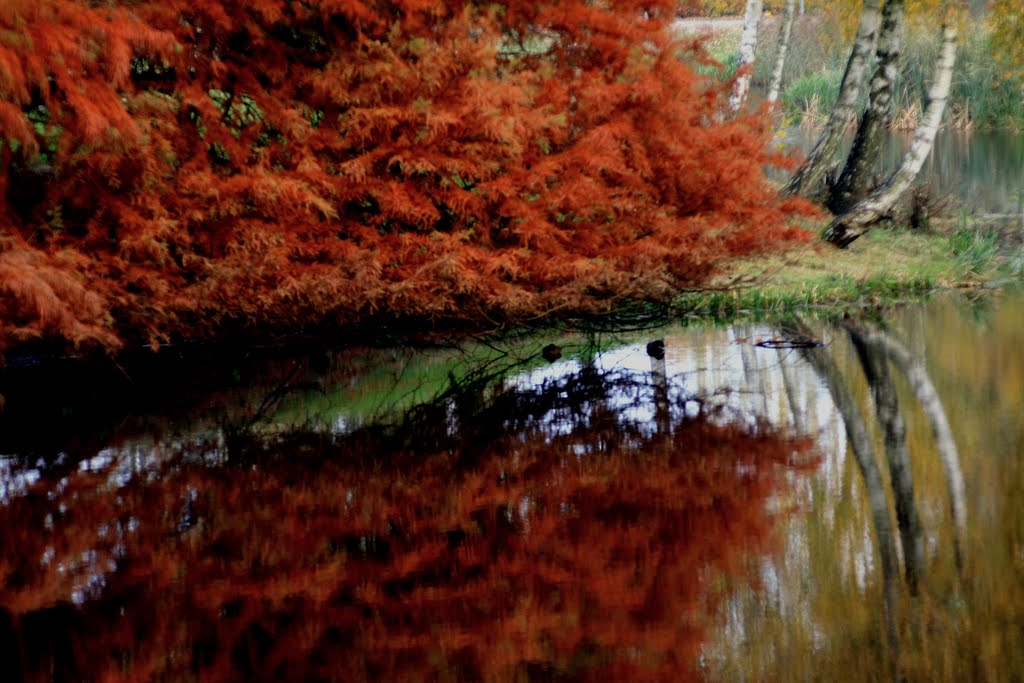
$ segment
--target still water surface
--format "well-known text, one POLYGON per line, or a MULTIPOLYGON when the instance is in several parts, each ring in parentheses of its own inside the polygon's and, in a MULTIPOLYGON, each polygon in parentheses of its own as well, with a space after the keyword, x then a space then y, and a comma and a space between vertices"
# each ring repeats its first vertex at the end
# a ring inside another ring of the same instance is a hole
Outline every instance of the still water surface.
POLYGON ((84 372, 74 393, 39 369, 9 371, 0 447, 0 655, 6 679, 41 681, 678 680, 713 681, 1020 680, 1024 674, 1024 323, 1022 295, 1006 294, 974 301, 950 295, 890 312, 881 321, 796 321, 717 328, 663 328, 619 337, 567 336, 466 351, 350 351, 221 360, 204 373, 84 372), (824 342, 817 348, 768 348, 757 343, 804 335, 824 342), (540 345, 561 345, 561 357, 543 360, 540 345))
MULTIPOLYGON (((951 199, 952 212, 961 206, 978 215, 995 214, 1024 214, 1024 135, 1010 131, 986 131, 968 132, 953 130, 941 130, 937 136, 933 150, 927 159, 920 176, 928 183, 933 197, 951 199)), ((911 140, 912 132, 888 134, 878 159, 876 171, 881 179, 897 169, 911 140)), ((805 155, 817 141, 817 133, 800 129, 790 129, 782 140, 783 144, 801 150, 805 155)))

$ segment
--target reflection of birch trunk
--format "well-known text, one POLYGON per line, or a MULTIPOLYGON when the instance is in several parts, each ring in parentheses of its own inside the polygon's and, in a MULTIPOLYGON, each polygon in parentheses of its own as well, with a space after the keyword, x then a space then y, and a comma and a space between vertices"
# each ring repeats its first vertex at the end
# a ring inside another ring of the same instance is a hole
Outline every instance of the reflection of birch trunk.
POLYGON ((658 347, 654 347, 654 352, 652 352, 652 345, 648 345, 648 354, 650 358, 652 383, 655 408, 655 424, 659 435, 668 435, 670 427, 669 395, 667 377, 667 371, 663 341, 658 352, 658 347))
POLYGON ((797 381, 794 375, 794 369, 786 357, 793 351, 780 349, 777 352, 784 386, 792 417, 794 427, 799 435, 807 433, 807 420, 805 419, 803 406, 797 394, 797 381))
POLYGON ((954 549, 957 566, 962 568, 962 543, 966 533, 967 519, 965 486, 957 448, 943 405, 923 363, 909 352, 906 347, 881 331, 858 327, 857 331, 866 341, 879 345, 906 377, 909 384, 929 420, 936 443, 937 450, 946 478, 954 529, 954 549))
POLYGON ((740 350, 745 379, 746 389, 751 399, 751 410, 761 419, 768 420, 768 406, 767 389, 764 379, 764 374, 759 368, 752 341, 753 328, 745 328, 746 339, 740 346, 740 350), (753 397, 756 393, 760 395, 760 405, 756 405, 753 397))
POLYGON ((905 424, 901 414, 895 386, 890 376, 884 351, 876 344, 865 340, 856 330, 850 329, 850 336, 858 354, 873 396, 877 418, 882 428, 886 453, 894 495, 897 520, 903 551, 906 577, 912 594, 916 594, 918 581, 924 566, 924 546, 920 522, 914 502, 914 488, 905 436, 905 424))
MULTIPOLYGON (((848 441, 863 478, 875 530, 882 569, 884 610, 894 670, 898 659, 899 645, 894 612, 899 590, 899 576, 897 555, 884 484, 877 463, 871 438, 851 392, 834 360, 822 346, 804 350, 804 355, 816 373, 825 384, 843 421, 848 441)), ((813 337, 805 325, 800 324, 795 334, 813 337)))

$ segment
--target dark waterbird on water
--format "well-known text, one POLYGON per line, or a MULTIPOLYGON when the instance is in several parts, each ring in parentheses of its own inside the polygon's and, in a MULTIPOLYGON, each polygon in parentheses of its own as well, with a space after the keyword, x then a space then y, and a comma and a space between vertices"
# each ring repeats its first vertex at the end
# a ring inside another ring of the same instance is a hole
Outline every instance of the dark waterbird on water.
POLYGON ((542 357, 550 363, 553 363, 562 357, 562 349, 560 346, 553 344, 548 344, 541 350, 542 357))

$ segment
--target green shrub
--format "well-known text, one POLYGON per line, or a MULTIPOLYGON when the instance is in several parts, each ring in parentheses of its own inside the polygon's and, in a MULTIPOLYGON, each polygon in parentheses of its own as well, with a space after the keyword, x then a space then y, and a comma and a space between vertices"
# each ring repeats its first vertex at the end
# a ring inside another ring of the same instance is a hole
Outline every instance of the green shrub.
POLYGON ((980 272, 995 259, 999 248, 999 237, 994 231, 980 228, 962 227, 949 236, 950 247, 953 253, 963 264, 968 271, 980 272))

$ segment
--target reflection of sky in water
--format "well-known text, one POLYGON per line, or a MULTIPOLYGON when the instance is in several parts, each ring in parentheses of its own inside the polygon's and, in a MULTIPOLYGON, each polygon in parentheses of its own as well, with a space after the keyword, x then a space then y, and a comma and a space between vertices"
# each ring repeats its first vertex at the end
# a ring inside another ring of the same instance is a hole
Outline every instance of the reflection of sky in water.
MULTIPOLYGON (((807 433, 821 433, 823 447, 845 449, 845 436, 828 392, 796 350, 776 350, 757 347, 755 342, 778 336, 772 327, 755 325, 702 335, 701 343, 686 331, 665 337, 664 368, 670 406, 676 415, 681 408, 691 413, 699 409, 698 401, 685 401, 697 397, 707 406, 721 409, 724 420, 740 420, 752 426, 760 419, 781 428, 793 422, 793 412, 787 397, 782 365, 795 377, 795 405, 802 416, 810 416, 813 422, 803 425, 807 433)), ((655 362, 646 352, 646 343, 642 341, 595 354, 592 364, 595 371, 602 376, 637 379, 640 383, 625 390, 613 386, 606 400, 630 423, 652 422, 655 418, 654 386, 651 380, 655 362)), ((579 374, 584 366, 578 359, 567 359, 515 375, 506 381, 507 386, 522 390, 567 380, 579 374)), ((559 433, 562 426, 554 422, 550 425, 559 433)))
MULTIPOLYGON (((781 428, 796 428, 817 437, 824 453, 836 453, 839 460, 825 459, 822 473, 831 480, 845 453, 845 434, 827 391, 797 351, 759 348, 754 342, 776 336, 775 329, 761 324, 717 330, 685 329, 667 331, 663 365, 649 356, 643 341, 598 352, 588 361, 595 377, 606 382, 610 390, 599 400, 618 414, 621 421, 648 433, 656 429, 657 397, 656 379, 663 368, 668 410, 674 421, 703 409, 717 410, 718 421, 740 421, 753 428, 760 420, 781 428), (789 373, 790 386, 787 391, 785 373, 789 373)), ((169 459, 185 453, 186 460, 218 465, 226 458, 222 429, 197 422, 190 432, 188 427, 171 437, 141 436, 102 449, 77 464, 78 473, 102 477, 104 487, 112 491, 140 475, 157 476, 169 459)), ((503 387, 520 391, 567 382, 585 375, 584 360, 569 357, 548 365, 534 367, 504 379, 503 387)), ((25 494, 44 474, 45 462, 28 467, 22 458, 0 455, 0 503, 25 494)), ((576 412, 565 409, 550 410, 535 422, 552 437, 567 436, 596 406, 588 403, 576 412)), ((337 434, 347 433, 359 424, 340 406, 326 427, 337 434)), ((452 404, 449 416, 452 429, 457 429, 457 417, 452 404)), ((586 444, 576 445, 581 455, 588 449, 586 444)))
MULTIPOLYGON (((622 423, 649 435, 657 429, 657 379, 663 367, 668 409, 674 422, 701 409, 715 410, 720 422, 741 421, 753 428, 760 420, 784 430, 798 429, 816 437, 824 458, 817 477, 794 477, 790 504, 815 505, 831 526, 836 501, 840 498, 846 446, 845 434, 827 391, 797 351, 758 348, 754 342, 776 336, 775 330, 769 326, 751 325, 718 330, 671 330, 664 336, 665 356, 663 363, 649 357, 645 346, 649 339, 596 353, 589 362, 595 378, 606 383, 610 391, 574 409, 564 406, 548 411, 531 423, 552 438, 571 436, 576 427, 587 422, 601 406, 610 408, 622 423), (788 392, 785 373, 790 373, 788 392)), ((224 463, 227 456, 220 428, 197 424, 166 437, 148 435, 102 449, 78 463, 76 477, 95 477, 95 486, 114 491, 137 477, 154 478, 182 460, 216 466, 224 463)), ((72 572, 75 578, 71 601, 79 604, 102 591, 109 573, 115 570, 124 538, 135 530, 116 518, 105 523, 106 533, 116 535, 115 552, 86 552, 71 565, 55 567, 59 573, 72 572)), ((587 374, 582 359, 568 358, 512 375, 504 380, 503 387, 529 393, 534 388, 579 380, 587 374)), ((16 457, 0 457, 0 505, 24 494, 46 476, 45 462, 28 467, 16 457)), ((865 527, 864 534, 842 548, 851 558, 860 585, 873 569, 870 529, 865 527)), ((800 526, 795 525, 784 549, 787 561, 801 561, 807 550, 800 526)), ((533 501, 526 495, 506 511, 528 524, 533 501)), ((329 428, 337 434, 351 431, 355 422, 342 411, 333 415, 329 428)), ((772 566, 766 565, 762 573, 767 592, 784 601, 772 566)), ((575 443, 571 447, 577 458, 585 458, 596 445, 575 443)), ((453 430, 459 427, 453 403, 447 416, 453 430)), ((60 495, 63 482, 56 483, 50 496, 60 495)), ((54 559, 44 553, 39 565, 46 566, 54 559)), ((188 508, 187 494, 181 501, 183 510, 188 508)), ((358 492, 350 492, 353 504, 358 492)))
POLYGON ((26 494, 27 490, 39 481, 41 475, 38 469, 32 469, 24 470, 17 467, 18 460, 12 455, 4 456, 0 454, 0 504, 5 504, 13 498, 26 494))

